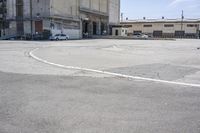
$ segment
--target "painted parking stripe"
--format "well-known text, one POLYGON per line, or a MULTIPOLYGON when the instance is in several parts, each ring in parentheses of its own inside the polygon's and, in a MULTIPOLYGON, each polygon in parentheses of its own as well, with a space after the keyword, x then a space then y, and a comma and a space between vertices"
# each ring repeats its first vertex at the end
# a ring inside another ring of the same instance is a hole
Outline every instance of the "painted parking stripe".
POLYGON ((118 73, 116 73, 105 71, 92 69, 80 67, 71 66, 67 66, 51 62, 48 61, 38 57, 33 54, 35 52, 40 49, 38 48, 35 49, 29 52, 29 55, 34 59, 38 61, 46 64, 55 66, 61 68, 68 69, 72 69, 85 71, 97 73, 109 75, 113 76, 126 78, 131 79, 138 80, 149 81, 153 82, 169 84, 185 86, 195 87, 199 87, 200 89, 200 84, 195 84, 179 82, 163 80, 156 79, 150 78, 140 77, 136 76, 126 75, 118 73))

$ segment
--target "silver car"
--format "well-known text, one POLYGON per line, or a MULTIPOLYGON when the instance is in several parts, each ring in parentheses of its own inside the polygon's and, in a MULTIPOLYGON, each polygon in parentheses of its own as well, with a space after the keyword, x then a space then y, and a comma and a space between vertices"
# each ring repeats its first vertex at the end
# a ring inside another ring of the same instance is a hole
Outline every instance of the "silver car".
POLYGON ((148 39, 149 37, 150 36, 140 33, 134 33, 133 36, 133 38, 142 39, 148 39))
POLYGON ((68 40, 69 38, 69 36, 65 34, 57 34, 52 36, 51 35, 50 40, 68 40))

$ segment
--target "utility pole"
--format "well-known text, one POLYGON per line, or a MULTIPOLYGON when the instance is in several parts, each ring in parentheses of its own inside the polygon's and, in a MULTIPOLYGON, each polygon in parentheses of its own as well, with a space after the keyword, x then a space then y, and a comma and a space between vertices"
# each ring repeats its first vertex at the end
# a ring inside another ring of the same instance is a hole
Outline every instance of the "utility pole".
POLYGON ((124 13, 121 13, 121 22, 123 22, 124 13))
POLYGON ((31 39, 33 39, 33 18, 32 9, 33 11, 32 4, 32 0, 30 0, 30 18, 31 32, 31 39))
POLYGON ((181 20, 181 31, 183 31, 183 25, 184 15, 184 11, 182 9, 181 20))
POLYGON ((182 9, 181 20, 181 37, 182 39, 184 35, 182 34, 184 34, 183 30, 183 26, 184 14, 183 10, 182 9))

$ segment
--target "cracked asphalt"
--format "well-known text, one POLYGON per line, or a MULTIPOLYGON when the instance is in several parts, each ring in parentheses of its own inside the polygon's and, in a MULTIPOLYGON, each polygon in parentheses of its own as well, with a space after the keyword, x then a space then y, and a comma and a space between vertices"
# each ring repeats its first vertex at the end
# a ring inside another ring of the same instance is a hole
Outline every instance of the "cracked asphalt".
POLYGON ((144 40, 86 40, 49 42, 1 41, 0 44, 0 133, 101 133, 153 133, 157 132, 162 133, 200 133, 200 88, 138 80, 134 80, 79 70, 68 69, 64 69, 39 62, 30 57, 29 52, 36 48, 40 48, 33 53, 38 57, 51 62, 68 66, 75 66, 93 69, 101 70, 135 76, 179 82, 200 84, 200 52, 197 47, 200 47, 200 40, 183 40, 174 41, 144 40))

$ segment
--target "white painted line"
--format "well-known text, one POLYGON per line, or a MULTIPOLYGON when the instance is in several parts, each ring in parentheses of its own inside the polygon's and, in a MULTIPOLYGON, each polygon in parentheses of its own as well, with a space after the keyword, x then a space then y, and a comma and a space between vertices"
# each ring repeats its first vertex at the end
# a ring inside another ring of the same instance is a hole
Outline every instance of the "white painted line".
POLYGON ((97 73, 109 75, 113 76, 126 78, 131 79, 137 80, 150 81, 152 82, 163 83, 177 85, 185 86, 196 87, 200 87, 200 84, 195 84, 187 83, 179 82, 171 81, 163 80, 148 78, 135 76, 127 75, 116 73, 105 71, 92 69, 84 68, 80 67, 68 66, 63 65, 50 62, 46 60, 42 59, 38 57, 33 54, 36 51, 40 49, 38 48, 35 49, 29 52, 29 55, 34 59, 38 61, 46 64, 51 65, 62 68, 67 69, 72 69, 85 71, 97 73))

